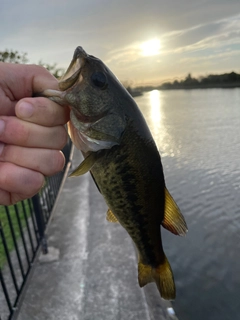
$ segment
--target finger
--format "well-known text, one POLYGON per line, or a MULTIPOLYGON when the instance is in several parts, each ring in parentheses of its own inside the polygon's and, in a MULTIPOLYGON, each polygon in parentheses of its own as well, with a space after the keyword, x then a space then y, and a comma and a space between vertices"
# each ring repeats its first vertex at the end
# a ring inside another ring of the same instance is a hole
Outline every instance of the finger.
POLYGON ((64 126, 49 127, 45 127, 35 124, 21 120, 15 117, 0 117, 0 141, 7 144, 22 146, 27 147, 32 147, 50 149, 55 149, 59 150, 63 148, 67 141, 67 132, 64 126))
POLYGON ((0 162, 9 162, 17 165, 23 167, 33 170, 38 171, 46 176, 53 175, 62 170, 64 166, 65 162, 65 158, 62 152, 57 150, 46 149, 32 148, 26 148, 17 146, 9 145, 5 145, 0 143, 0 162))
POLYGON ((18 202, 32 197, 34 195, 27 197, 25 196, 27 195, 16 193, 12 193, 5 190, 0 189, 0 205, 4 205, 7 206, 15 204, 18 202))
POLYGON ((50 126, 54 126, 66 124, 69 120, 69 108, 61 106, 50 100, 46 98, 38 97, 40 98, 26 98, 19 101, 16 106, 15 110, 17 117, 27 121, 35 123, 40 125, 49 127, 50 126))
POLYGON ((15 108, 17 101, 15 100, 10 100, 9 97, 6 96, 5 91, 4 93, 1 87, 0 88, 0 105, 1 115, 10 116, 14 116, 15 114, 15 108))
POLYGON ((0 189, 5 191, 5 197, 2 198, 1 204, 7 205, 15 203, 21 199, 26 199, 33 196, 35 194, 41 189, 44 183, 44 177, 41 173, 25 168, 20 167, 13 164, 4 162, 0 162, 0 189), (8 198, 6 198, 6 192, 10 193, 8 198), (8 203, 5 202, 8 201, 8 203))
POLYGON ((8 192, 4 190, 0 189, 0 206, 3 205, 7 206, 10 205, 14 204, 15 203, 11 203, 11 194, 8 192))
POLYGON ((19 100, 25 97, 32 97, 35 92, 41 92, 46 89, 58 89, 58 82, 44 67, 35 65, 12 64, 10 63, 0 63, 0 87, 3 88, 3 91, 6 92, 11 101, 19 100))
POLYGON ((58 83, 56 79, 44 68, 40 66, 34 65, 27 65, 6 63, 0 62, 0 106, 2 115, 14 115, 15 110, 15 106, 18 100, 27 97, 31 97, 37 92, 41 92, 46 89, 58 89, 58 83))

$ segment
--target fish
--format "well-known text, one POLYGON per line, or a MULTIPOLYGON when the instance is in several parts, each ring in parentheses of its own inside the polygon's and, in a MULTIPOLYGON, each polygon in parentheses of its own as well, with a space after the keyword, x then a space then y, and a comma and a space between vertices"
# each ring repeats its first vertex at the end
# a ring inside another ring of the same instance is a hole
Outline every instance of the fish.
POLYGON ((161 158, 155 142, 144 118, 136 103, 132 97, 113 73, 100 59, 86 53, 82 47, 78 46, 75 50, 72 60, 66 72, 59 82, 59 90, 46 89, 42 94, 63 106, 70 106, 69 134, 74 144, 82 152, 84 159, 76 169, 69 176, 80 176, 89 171, 98 189, 108 205, 107 220, 111 222, 118 222, 127 232, 133 241, 138 253, 138 280, 140 288, 154 281, 162 298, 168 300, 175 300, 176 292, 173 273, 169 262, 164 252, 161 237, 161 226, 176 235, 185 235, 187 231, 187 224, 181 212, 166 187, 161 158))

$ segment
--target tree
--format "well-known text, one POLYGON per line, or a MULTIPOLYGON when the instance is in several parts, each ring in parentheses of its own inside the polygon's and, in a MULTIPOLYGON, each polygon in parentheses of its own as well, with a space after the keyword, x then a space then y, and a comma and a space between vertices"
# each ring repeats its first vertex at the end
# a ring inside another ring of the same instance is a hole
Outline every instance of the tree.
POLYGON ((42 66, 48 70, 54 77, 58 79, 59 78, 63 75, 64 71, 65 70, 61 68, 57 68, 57 63, 51 64, 53 65, 45 63, 40 60, 38 64, 41 66, 42 66))
POLYGON ((16 63, 22 63, 24 64, 28 62, 27 53, 20 53, 17 51, 10 50, 6 49, 5 51, 0 51, 0 60, 1 62, 16 63))
POLYGON ((193 86, 198 84, 198 80, 192 77, 190 72, 186 77, 185 80, 182 81, 182 84, 189 86, 193 86))
MULTIPOLYGON (((0 51, 0 60, 1 62, 16 63, 26 64, 29 61, 27 57, 27 53, 20 53, 17 51, 10 50, 6 49, 5 51, 0 51)), ((64 71, 65 70, 61 68, 57 68, 57 64, 56 63, 52 64, 48 64, 43 62, 40 60, 38 64, 44 67, 57 78, 59 78, 63 75, 64 71)))

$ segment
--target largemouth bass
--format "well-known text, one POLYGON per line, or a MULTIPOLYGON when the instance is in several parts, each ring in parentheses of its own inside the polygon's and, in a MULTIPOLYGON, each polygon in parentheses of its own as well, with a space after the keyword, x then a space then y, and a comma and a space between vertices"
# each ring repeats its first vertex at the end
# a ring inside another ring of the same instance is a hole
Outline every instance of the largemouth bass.
POLYGON ((70 66, 59 83, 59 91, 53 90, 45 90, 43 95, 62 105, 67 105, 71 108, 69 128, 71 138, 76 147, 81 150, 85 159, 70 176, 78 176, 90 171, 93 178, 99 190, 105 199, 108 206, 107 219, 113 222, 119 222, 126 230, 135 244, 138 252, 138 280, 141 288, 148 283, 155 282, 162 298, 171 300, 175 298, 175 285, 172 270, 163 250, 161 238, 161 225, 176 235, 184 235, 188 230, 184 219, 173 199, 166 188, 160 155, 146 122, 134 100, 114 75, 105 65, 102 61, 86 53, 81 47, 77 47, 70 66))

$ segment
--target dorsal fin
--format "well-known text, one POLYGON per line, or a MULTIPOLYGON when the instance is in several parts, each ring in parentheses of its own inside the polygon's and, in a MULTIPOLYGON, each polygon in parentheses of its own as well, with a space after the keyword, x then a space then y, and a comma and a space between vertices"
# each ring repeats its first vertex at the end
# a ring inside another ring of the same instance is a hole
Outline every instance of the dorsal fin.
POLYGON ((188 231, 186 223, 184 218, 180 211, 180 210, 170 194, 166 187, 165 188, 165 205, 164 218, 162 222, 162 226, 171 232, 176 235, 185 235, 188 231))
POLYGON ((106 217, 107 221, 115 223, 119 222, 118 221, 117 219, 113 213, 110 209, 108 209, 106 217))

